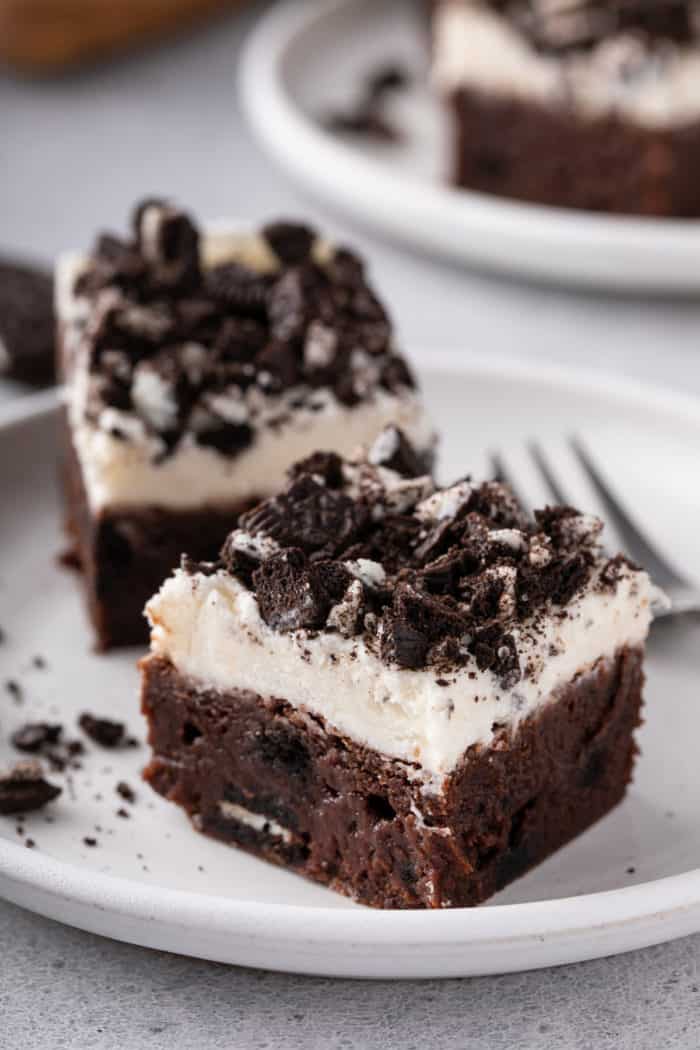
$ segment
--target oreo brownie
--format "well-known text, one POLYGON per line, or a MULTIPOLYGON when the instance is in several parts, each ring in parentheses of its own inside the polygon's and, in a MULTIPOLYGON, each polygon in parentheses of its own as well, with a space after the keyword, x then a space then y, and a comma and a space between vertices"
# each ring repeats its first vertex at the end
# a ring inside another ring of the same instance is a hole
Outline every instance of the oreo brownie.
POLYGON ((88 258, 64 257, 59 264, 57 286, 60 362, 66 386, 66 502, 69 526, 83 570, 90 610, 100 648, 147 641, 143 605, 187 550, 196 559, 214 558, 240 512, 280 488, 288 463, 323 446, 345 452, 373 436, 389 421, 405 427, 429 459, 433 440, 410 369, 396 350, 390 318, 368 282, 363 261, 347 248, 333 248, 303 224, 275 223, 254 234, 222 229, 202 233, 185 213, 166 201, 148 200, 136 209, 130 238, 102 235, 88 258))
POLYGON ((459 186, 534 202, 606 212, 678 217, 700 217, 700 183, 696 176, 700 158, 700 2, 696 0, 438 0, 433 5, 433 82, 449 104, 453 143, 453 179, 459 186))
POLYGON ((366 904, 382 907, 445 907, 477 904, 588 827, 621 800, 631 776, 642 695, 644 643, 651 617, 652 587, 646 572, 600 548, 600 521, 567 507, 547 508, 528 518, 506 486, 464 479, 442 490, 422 470, 421 457, 398 430, 389 427, 373 444, 367 457, 343 461, 334 453, 317 453, 293 467, 286 490, 245 514, 213 564, 184 563, 146 607, 152 627, 150 655, 142 661, 142 701, 154 754, 144 776, 158 792, 182 806, 200 830, 330 886, 366 904))
POLYGON ((0 378, 5 376, 38 386, 47 385, 54 381, 54 357, 53 281, 50 272, 10 259, 0 259, 0 378))

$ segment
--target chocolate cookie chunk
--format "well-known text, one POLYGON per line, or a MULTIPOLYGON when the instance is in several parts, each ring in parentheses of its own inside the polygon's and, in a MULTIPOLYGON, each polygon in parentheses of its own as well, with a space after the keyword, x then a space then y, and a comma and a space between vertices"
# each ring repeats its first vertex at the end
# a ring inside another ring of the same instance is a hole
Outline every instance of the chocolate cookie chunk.
POLYGON ((53 279, 47 271, 6 259, 0 259, 0 376, 8 376, 38 386, 51 384, 54 380, 54 342, 53 279))
POLYGON ((27 812, 41 808, 61 794, 61 789, 47 781, 44 777, 41 764, 35 760, 28 760, 17 764, 9 771, 0 775, 0 815, 4 815, 27 812))

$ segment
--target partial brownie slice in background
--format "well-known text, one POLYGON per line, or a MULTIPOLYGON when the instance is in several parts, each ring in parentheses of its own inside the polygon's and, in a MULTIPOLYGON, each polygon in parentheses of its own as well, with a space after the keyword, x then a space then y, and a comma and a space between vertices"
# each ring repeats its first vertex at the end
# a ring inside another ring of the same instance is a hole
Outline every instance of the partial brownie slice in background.
POLYGON ((600 546, 600 521, 569 508, 546 508, 529 519, 506 486, 466 478, 443 490, 421 471, 420 458, 400 430, 388 428, 364 455, 349 459, 319 453, 294 466, 286 490, 244 515, 214 564, 185 563, 148 604, 152 652, 142 663, 142 701, 154 754, 144 776, 158 792, 185 808, 197 829, 317 880, 366 904, 382 907, 445 907, 477 904, 589 826, 622 799, 632 771, 642 692, 642 662, 654 590, 646 573, 620 557, 610 559, 600 546))
POLYGON ((142 642, 148 637, 142 606, 186 552, 195 559, 214 558, 241 511, 280 488, 289 463, 322 446, 345 453, 392 421, 407 430, 428 462, 434 439, 409 367, 396 349, 391 320, 367 280, 363 260, 347 249, 330 245, 302 223, 277 222, 255 233, 226 229, 202 233, 185 213, 167 201, 147 200, 136 209, 131 238, 101 235, 90 257, 64 256, 58 267, 57 304, 61 368, 66 385, 65 438, 65 485, 68 526, 83 570, 90 610, 100 648, 142 642))
POLYGON ((452 175, 458 186, 533 202, 608 212, 680 217, 700 216, 700 183, 695 175, 700 159, 700 6, 696 0, 666 0, 662 3, 626 0, 438 0, 433 5, 433 82, 449 109, 453 152, 452 175))

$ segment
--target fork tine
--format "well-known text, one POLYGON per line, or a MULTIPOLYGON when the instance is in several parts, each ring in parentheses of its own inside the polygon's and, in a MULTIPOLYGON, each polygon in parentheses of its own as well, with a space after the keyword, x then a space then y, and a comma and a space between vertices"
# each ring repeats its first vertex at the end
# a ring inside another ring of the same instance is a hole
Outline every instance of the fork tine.
POLYGON ((494 479, 505 484, 510 488, 519 504, 528 514, 532 515, 533 509, 529 501, 525 499, 521 491, 518 486, 514 481, 512 475, 506 466, 505 462, 501 454, 495 452, 490 455, 491 467, 494 475, 494 479))
POLYGON ((554 501, 559 505, 567 505, 571 502, 563 488, 557 479, 552 469, 550 464, 541 447, 537 442, 533 441, 528 444, 528 449, 542 478, 554 501))
POLYGON ((621 538, 628 554, 647 569, 660 587, 688 587, 688 583, 657 550, 643 534, 605 480, 586 449, 577 437, 571 437, 569 442, 574 454, 598 495, 621 538))

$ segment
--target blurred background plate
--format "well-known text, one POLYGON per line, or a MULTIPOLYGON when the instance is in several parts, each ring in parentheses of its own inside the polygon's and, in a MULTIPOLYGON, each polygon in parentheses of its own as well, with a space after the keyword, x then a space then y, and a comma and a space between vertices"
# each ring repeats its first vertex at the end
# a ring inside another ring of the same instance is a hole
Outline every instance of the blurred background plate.
MULTIPOLYGON (((0 896, 57 920, 120 940, 219 961, 298 972, 365 977, 437 977, 515 971, 609 955, 700 930, 700 764, 697 760, 700 712, 697 700, 698 621, 658 628, 649 649, 646 721, 640 733, 642 756, 626 802, 589 831, 480 908, 425 912, 384 912, 362 908, 328 890, 194 832, 181 810, 152 793, 138 778, 147 757, 146 746, 106 752, 90 745, 69 779, 50 774, 66 790, 51 809, 26 815, 19 836, 14 818, 0 818, 0 896), (116 812, 125 805, 114 788, 125 779, 138 793, 128 820, 116 812)), ((564 475, 575 502, 595 511, 596 505, 567 450, 564 438, 574 427, 609 472, 621 494, 656 539, 687 572, 700 579, 697 522, 700 518, 700 491, 694 482, 700 451, 700 400, 620 380, 593 377, 587 372, 467 358, 458 370, 433 350, 433 366, 422 375, 428 405, 443 430, 442 471, 446 477, 487 468, 489 450, 498 447, 534 500, 546 501, 526 474, 525 439, 539 437, 564 475)), ((0 769, 18 757, 9 744, 10 733, 28 721, 62 722, 71 738, 82 710, 127 721, 129 731, 143 741, 144 729, 138 708, 137 649, 95 655, 76 578, 56 563, 61 544, 61 511, 54 480, 58 398, 49 391, 0 410, 0 622, 5 636, 0 655, 0 769), (22 684, 22 704, 3 686, 11 678, 22 684)))
POLYGON ((552 282, 628 291, 688 292, 700 289, 700 221, 613 217, 517 203, 446 186, 445 178, 450 158, 445 114, 426 86, 429 45, 424 3, 413 4, 410 0, 291 0, 274 6, 252 31, 239 69, 242 100, 252 126, 269 153, 306 187, 354 218, 417 249, 473 265, 552 282), (415 74, 412 88, 395 96, 392 116, 406 137, 401 144, 373 144, 337 137, 324 130, 321 120, 330 109, 346 107, 356 96, 363 77, 389 62, 399 62, 415 74))

